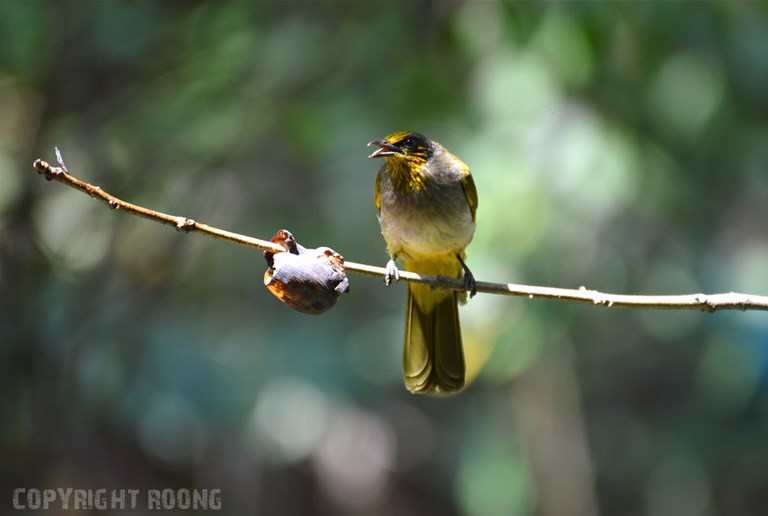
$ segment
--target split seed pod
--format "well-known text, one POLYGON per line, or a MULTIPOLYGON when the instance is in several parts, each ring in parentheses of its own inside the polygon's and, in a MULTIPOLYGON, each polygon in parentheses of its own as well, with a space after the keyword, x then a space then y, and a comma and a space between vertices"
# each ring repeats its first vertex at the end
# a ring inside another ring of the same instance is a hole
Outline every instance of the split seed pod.
POLYGON ((314 249, 307 249, 300 245, 289 231, 281 229, 272 237, 272 241, 286 250, 278 253, 265 252, 265 258, 269 266, 264 275, 264 283, 268 291, 281 301, 297 311, 308 314, 321 314, 334 306, 340 294, 348 292, 349 282, 345 274, 343 257, 328 247, 321 247, 314 249))

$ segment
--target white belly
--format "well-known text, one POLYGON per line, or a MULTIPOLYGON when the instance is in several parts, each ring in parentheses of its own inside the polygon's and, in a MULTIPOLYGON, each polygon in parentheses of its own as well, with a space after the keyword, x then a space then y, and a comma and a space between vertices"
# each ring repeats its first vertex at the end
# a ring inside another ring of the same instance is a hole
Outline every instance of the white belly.
POLYGON ((382 233, 386 241, 391 254, 405 254, 412 257, 421 255, 454 254, 462 252, 472 239, 475 227, 471 212, 463 193, 460 189, 454 192, 442 192, 437 201, 433 198, 429 199, 412 196, 406 199, 398 198, 383 193, 379 219, 382 233))

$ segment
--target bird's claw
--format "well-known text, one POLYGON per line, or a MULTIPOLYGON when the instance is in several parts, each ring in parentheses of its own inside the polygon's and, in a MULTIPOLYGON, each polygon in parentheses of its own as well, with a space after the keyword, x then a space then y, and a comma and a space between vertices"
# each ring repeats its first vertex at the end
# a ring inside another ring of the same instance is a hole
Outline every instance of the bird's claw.
POLYGON ((472 273, 467 269, 464 275, 464 286, 465 290, 469 292, 469 297, 472 298, 477 294, 477 283, 472 273))
POLYGON ((389 286, 393 280, 395 281, 399 281, 400 277, 398 268, 394 260, 390 259, 385 266, 386 270, 384 278, 385 285, 389 286))
POLYGON ((458 259, 463 269, 464 289, 469 292, 469 296, 470 298, 474 297, 477 293, 477 283, 472 273, 464 261, 461 255, 457 255, 457 259, 458 259))

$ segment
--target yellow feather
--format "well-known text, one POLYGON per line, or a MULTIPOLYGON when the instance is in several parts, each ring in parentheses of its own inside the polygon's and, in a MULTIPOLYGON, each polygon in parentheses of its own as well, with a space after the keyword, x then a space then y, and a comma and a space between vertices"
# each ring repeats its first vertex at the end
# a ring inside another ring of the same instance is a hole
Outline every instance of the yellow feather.
POLYGON ((417 192, 423 190, 425 185, 425 177, 423 172, 423 168, 426 162, 422 157, 414 155, 409 156, 399 156, 391 158, 387 158, 387 163, 394 188, 400 192, 417 192))
MULTIPOLYGON (((431 394, 446 394, 457 392, 463 388, 465 381, 465 361, 462 349, 462 339, 457 308, 458 294, 448 290, 435 289, 428 285, 411 283, 408 287, 404 352, 403 356, 404 380, 407 389, 412 393, 431 394)), ((458 277, 461 273, 460 265, 452 255, 446 255, 417 260, 405 259, 407 270, 429 275, 440 275, 450 277, 458 277)))

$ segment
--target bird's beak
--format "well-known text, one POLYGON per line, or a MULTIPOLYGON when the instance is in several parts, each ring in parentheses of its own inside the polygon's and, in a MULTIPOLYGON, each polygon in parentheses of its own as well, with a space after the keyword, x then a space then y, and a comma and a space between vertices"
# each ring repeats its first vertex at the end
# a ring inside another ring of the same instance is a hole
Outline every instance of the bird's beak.
POLYGON ((366 145, 369 147, 375 145, 380 148, 377 149, 368 156, 368 158, 376 158, 390 156, 396 154, 402 154, 402 151, 398 147, 383 140, 373 140, 366 145))

